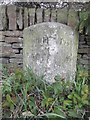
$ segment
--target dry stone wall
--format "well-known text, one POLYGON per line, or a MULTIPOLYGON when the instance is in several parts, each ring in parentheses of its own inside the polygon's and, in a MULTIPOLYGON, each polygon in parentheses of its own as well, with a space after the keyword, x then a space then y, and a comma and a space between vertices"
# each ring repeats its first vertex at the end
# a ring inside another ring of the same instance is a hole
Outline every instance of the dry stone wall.
MULTIPOLYGON (((18 67, 22 67, 23 61, 22 55, 23 53, 23 32, 24 28, 25 28, 34 24, 36 24, 44 22, 59 22, 70 26, 74 29, 75 29, 80 20, 79 13, 80 12, 76 11, 69 7, 66 7, 62 9, 58 8, 59 9, 54 8, 50 9, 52 8, 45 9, 43 8, 21 7, 13 5, 5 6, 7 5, 0 5, 0 37, 0 46, 2 49, 0 55, 0 61, 2 61, 2 63, 10 65, 10 64, 14 64, 20 66, 18 67)), ((80 34, 79 45, 78 55, 79 57, 78 62, 84 65, 89 65, 90 53, 89 55, 90 43, 90 37, 84 33, 85 34, 80 34)))

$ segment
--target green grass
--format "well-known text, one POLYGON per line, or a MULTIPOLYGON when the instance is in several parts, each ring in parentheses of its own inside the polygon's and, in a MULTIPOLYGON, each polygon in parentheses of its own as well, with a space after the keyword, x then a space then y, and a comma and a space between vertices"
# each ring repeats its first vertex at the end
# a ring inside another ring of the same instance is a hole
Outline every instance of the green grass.
POLYGON ((3 114, 3 118, 28 118, 28 117, 36 119, 38 118, 47 119, 53 119, 51 118, 58 119, 72 120, 81 119, 85 119, 89 117, 90 97, 89 89, 88 84, 89 86, 88 82, 90 79, 90 78, 88 75, 87 71, 86 71, 80 67, 78 67, 76 78, 77 79, 73 82, 68 81, 70 80, 63 80, 60 76, 56 76, 55 79, 56 82, 51 84, 47 83, 44 79, 43 76, 38 76, 30 69, 28 67, 26 71, 25 71, 21 69, 16 69, 11 72, 11 70, 4 68, 3 69, 3 76, 2 95, 2 100, 3 98, 2 104, 3 114))

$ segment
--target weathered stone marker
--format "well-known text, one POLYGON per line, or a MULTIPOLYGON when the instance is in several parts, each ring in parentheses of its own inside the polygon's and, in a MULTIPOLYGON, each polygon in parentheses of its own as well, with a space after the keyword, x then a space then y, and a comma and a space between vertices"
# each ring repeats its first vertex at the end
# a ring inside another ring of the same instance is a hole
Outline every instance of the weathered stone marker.
POLYGON ((59 75, 64 78, 69 80, 73 80, 75 76, 76 66, 77 57, 78 41, 78 37, 76 33, 68 26, 59 23, 53 22, 46 22, 35 25, 33 25, 29 27, 24 30, 24 38, 23 55, 23 64, 25 69, 25 66, 31 67, 34 72, 39 75, 43 75, 45 76, 45 80, 52 83, 53 81, 54 83, 54 77, 57 75, 59 75))

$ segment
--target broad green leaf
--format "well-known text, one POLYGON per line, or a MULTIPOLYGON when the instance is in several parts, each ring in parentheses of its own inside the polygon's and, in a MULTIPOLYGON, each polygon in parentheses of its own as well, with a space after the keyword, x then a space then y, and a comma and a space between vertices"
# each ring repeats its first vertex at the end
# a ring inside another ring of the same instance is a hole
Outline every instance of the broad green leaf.
POLYGON ((71 105, 72 103, 72 101, 70 100, 64 100, 64 105, 71 105))
POLYGON ((60 82, 55 82, 57 83, 53 83, 53 86, 55 94, 60 94, 63 90, 62 86, 60 82))
POLYGON ((71 117, 76 118, 80 118, 80 117, 77 113, 76 111, 72 110, 71 110, 67 113, 69 113, 68 116, 71 117))
POLYGON ((55 106, 54 109, 54 113, 58 114, 64 117, 66 117, 65 113, 64 112, 59 106, 55 106))
POLYGON ((86 99, 87 99, 88 95, 89 94, 84 94, 82 97, 82 101, 86 99))
POLYGON ((6 101, 2 103, 2 107, 4 108, 5 107, 9 107, 9 103, 6 101))
POLYGON ((82 91, 86 93, 88 93, 88 84, 87 86, 86 84, 82 86, 82 91))
POLYGON ((85 105, 89 105, 89 101, 87 100, 82 100, 82 103, 85 105))
POLYGON ((73 97, 73 100, 74 104, 77 104, 78 100, 77 102, 77 98, 73 97))
POLYGON ((6 99, 10 104, 14 104, 13 100, 12 100, 10 95, 8 94, 6 95, 6 99))
POLYGON ((80 102, 81 98, 78 94, 77 94, 75 92, 74 97, 77 98, 80 102))
POLYGON ((73 94, 69 94, 68 97, 70 99, 74 98, 73 97, 73 94))

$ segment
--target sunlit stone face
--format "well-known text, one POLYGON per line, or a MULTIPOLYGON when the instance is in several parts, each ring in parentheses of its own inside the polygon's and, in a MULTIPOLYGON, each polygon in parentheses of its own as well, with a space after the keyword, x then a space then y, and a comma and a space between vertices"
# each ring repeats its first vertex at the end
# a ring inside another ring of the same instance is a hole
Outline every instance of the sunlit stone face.
POLYGON ((73 80, 75 76, 76 67, 77 55, 77 47, 78 43, 77 40, 77 36, 71 28, 65 25, 59 23, 51 22, 46 22, 48 23, 43 23, 31 26, 30 27, 25 29, 24 32, 24 40, 23 57, 23 61, 24 67, 27 66, 31 67, 36 74, 39 75, 44 75, 45 80, 52 83, 53 81, 54 83, 54 78, 56 75, 60 75, 61 77, 69 80, 73 80))

